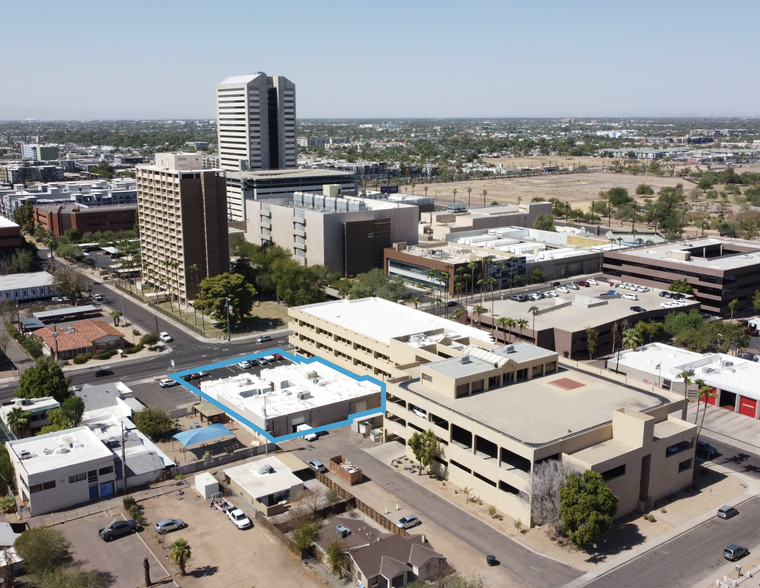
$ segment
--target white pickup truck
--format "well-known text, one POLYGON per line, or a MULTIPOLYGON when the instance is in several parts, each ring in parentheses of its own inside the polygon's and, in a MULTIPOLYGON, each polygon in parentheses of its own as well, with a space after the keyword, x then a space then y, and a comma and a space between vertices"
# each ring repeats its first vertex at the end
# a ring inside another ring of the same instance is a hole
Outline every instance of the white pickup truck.
POLYGON ((225 513, 237 528, 241 530, 248 528, 252 526, 252 522, 242 510, 236 507, 219 493, 213 495, 211 499, 211 506, 225 513))

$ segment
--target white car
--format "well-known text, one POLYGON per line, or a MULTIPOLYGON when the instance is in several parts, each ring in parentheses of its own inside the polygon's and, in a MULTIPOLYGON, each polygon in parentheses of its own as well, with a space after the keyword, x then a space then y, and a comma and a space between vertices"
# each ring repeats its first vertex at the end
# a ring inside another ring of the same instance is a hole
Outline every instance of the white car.
POLYGON ((568 283, 567 287, 574 290, 579 290, 580 288, 577 284, 573 283, 569 284, 568 283))
POLYGON ((624 294, 622 297, 622 298, 627 300, 638 301, 639 299, 637 295, 638 294, 624 294))
POLYGON ((245 514, 242 510, 236 508, 236 509, 228 511, 227 514, 230 520, 234 523, 237 528, 241 530, 249 528, 252 524, 249 518, 245 514))
POLYGON ((597 280, 593 278, 590 278, 586 281, 591 285, 598 285, 598 284, 597 280))
POLYGON ((557 292, 565 294, 569 293, 569 292, 568 288, 564 286, 561 286, 557 288, 557 292))
POLYGON ((172 379, 168 378, 159 381, 159 383, 160 387, 165 388, 175 386, 179 384, 178 382, 172 379))
POLYGON ((242 369, 250 369, 253 365, 250 360, 245 360, 243 361, 238 363, 237 366, 238 367, 242 369))
POLYGON ((173 339, 169 333, 165 332, 161 332, 160 334, 159 332, 159 337, 162 341, 167 342, 171 342, 174 340, 173 339))

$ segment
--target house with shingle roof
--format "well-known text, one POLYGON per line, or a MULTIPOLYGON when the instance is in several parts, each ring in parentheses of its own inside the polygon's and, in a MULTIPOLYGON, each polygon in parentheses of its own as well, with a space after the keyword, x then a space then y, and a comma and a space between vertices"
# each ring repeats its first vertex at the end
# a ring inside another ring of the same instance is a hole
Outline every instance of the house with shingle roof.
POLYGON ((374 588, 391 587, 402 587, 413 581, 424 581, 438 578, 449 569, 444 556, 434 550, 423 535, 409 535, 405 537, 392 533, 382 533, 364 521, 345 517, 335 517, 328 525, 321 530, 315 539, 317 546, 325 552, 332 541, 337 537, 342 542, 351 560, 350 573, 352 579, 365 586, 374 588), (340 534, 334 529, 340 525, 344 530, 340 534))
POLYGON ((125 342, 124 335, 114 327, 104 321, 90 319, 86 319, 72 325, 68 325, 58 329, 56 325, 48 326, 35 330, 33 334, 41 337, 43 341, 43 352, 47 355, 63 360, 70 359, 82 353, 98 353, 114 349, 125 348, 125 342))

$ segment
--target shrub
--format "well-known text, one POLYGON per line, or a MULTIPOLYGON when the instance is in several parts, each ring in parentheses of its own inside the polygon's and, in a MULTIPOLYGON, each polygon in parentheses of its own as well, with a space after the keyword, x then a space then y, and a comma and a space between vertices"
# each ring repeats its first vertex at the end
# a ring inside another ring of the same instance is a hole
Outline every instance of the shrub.
POLYGON ((115 355, 117 354, 117 350, 113 349, 111 350, 110 350, 95 354, 92 356, 94 359, 101 360, 105 360, 109 359, 115 355))
POLYGON ((142 345, 144 344, 140 343, 138 345, 124 349, 123 352, 128 355, 131 354, 135 354, 142 350, 144 346, 142 345))
POLYGON ((16 511, 16 502, 14 496, 3 496, 0 500, 0 512, 5 513, 11 513, 16 511))
POLYGON ((648 518, 649 522, 653 523, 656 522, 656 517, 652 514, 650 514, 648 518))
POLYGON ((130 495, 128 495, 123 498, 122 504, 123 502, 123 507, 126 511, 130 511, 134 506, 138 506, 136 500, 130 495))
POLYGON ((72 359, 73 363, 78 365, 81 364, 85 363, 94 356, 93 355, 92 353, 81 353, 83 354, 79 354, 72 359))
POLYGON ((490 505, 487 510, 488 514, 493 518, 495 518, 497 513, 497 509, 496 509, 495 505, 490 505))

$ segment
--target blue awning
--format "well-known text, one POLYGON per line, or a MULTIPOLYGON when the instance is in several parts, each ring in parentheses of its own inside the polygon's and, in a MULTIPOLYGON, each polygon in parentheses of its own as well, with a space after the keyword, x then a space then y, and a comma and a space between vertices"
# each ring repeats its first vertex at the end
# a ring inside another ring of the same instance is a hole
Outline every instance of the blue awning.
POLYGON ((180 432, 172 437, 181 443, 185 447, 202 443, 229 436, 234 436, 234 434, 222 424, 214 424, 209 426, 180 432))

